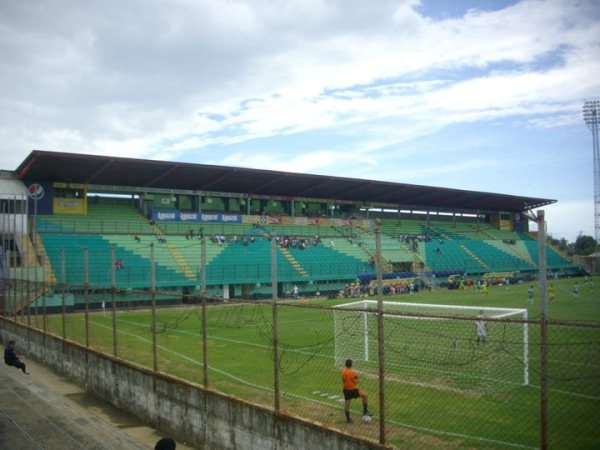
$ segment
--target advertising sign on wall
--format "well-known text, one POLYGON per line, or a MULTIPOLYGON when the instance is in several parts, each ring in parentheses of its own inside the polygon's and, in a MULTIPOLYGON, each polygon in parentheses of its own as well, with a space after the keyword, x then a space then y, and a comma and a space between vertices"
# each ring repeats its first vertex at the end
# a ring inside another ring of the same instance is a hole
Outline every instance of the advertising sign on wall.
POLYGON ((152 213, 152 219, 156 222, 165 221, 188 222, 220 223, 242 223, 242 216, 237 214, 215 213, 194 213, 175 211, 158 211, 154 210, 152 213))
POLYGON ((72 214, 81 215, 85 214, 85 202, 83 199, 63 198, 53 198, 53 210, 54 214, 72 214))

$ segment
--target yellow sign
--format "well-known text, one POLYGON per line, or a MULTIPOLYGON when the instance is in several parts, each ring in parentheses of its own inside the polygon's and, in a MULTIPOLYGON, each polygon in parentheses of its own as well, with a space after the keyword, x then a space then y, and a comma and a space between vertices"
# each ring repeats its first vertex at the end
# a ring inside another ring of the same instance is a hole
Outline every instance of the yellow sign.
POLYGON ((65 214, 84 215, 86 211, 85 210, 85 203, 84 199, 68 198, 54 198, 53 206, 53 210, 54 214, 65 214))

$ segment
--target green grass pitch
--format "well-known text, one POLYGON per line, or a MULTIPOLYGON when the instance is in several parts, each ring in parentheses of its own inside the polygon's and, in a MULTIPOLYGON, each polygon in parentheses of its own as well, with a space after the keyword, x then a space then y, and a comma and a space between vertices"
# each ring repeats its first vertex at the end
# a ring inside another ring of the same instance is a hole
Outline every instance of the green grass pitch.
MULTIPOLYGON (((529 347, 530 385, 490 389, 457 387, 447 382, 456 368, 440 359, 429 359, 425 366, 415 366, 410 376, 401 370, 387 370, 385 384, 387 436, 390 444, 406 448, 537 448, 539 444, 539 326, 529 325, 529 347), (437 376, 428 376, 424 371, 436 369, 437 376), (419 383, 419 373, 429 382, 419 383)), ((379 431, 378 382, 376 374, 356 364, 361 380, 360 387, 369 394, 369 403, 376 420, 369 424, 360 422, 360 401, 352 401, 354 424, 345 425, 342 411, 340 369, 334 365, 334 340, 333 311, 321 308, 351 301, 343 300, 308 300, 304 306, 297 301, 284 303, 278 308, 281 406, 285 412, 320 422, 363 437, 377 439, 379 431)), ((600 440, 600 328, 555 325, 550 328, 549 367, 550 379, 550 443, 553 448, 593 448, 600 440)), ((209 387, 261 405, 273 406, 273 388, 272 313, 270 304, 254 303, 212 305, 208 307, 208 367, 209 387)), ((158 370, 202 385, 201 306, 193 306, 159 309, 157 313, 158 370)), ((530 320, 539 317, 538 284, 533 284, 536 292, 534 305, 527 302, 527 289, 530 284, 491 287, 486 297, 470 289, 463 291, 444 290, 384 298, 407 302, 514 308, 527 308, 530 320)), ((572 296, 574 280, 553 280, 557 298, 549 305, 549 319, 600 322, 600 279, 595 278, 596 293, 579 278, 580 291, 578 299, 572 296)), ((118 356, 152 368, 150 323, 151 317, 149 310, 117 312, 118 356)), ((108 310, 105 315, 93 312, 90 317, 90 346, 112 354, 112 318, 108 310)), ((71 314, 67 321, 67 338, 84 342, 84 322, 82 314, 71 314)), ((412 345, 422 346, 425 361, 437 342, 433 332, 430 337, 416 336, 412 345)), ((49 317, 49 329, 60 336, 62 328, 60 315, 49 317)), ((394 349, 389 347, 386 354, 390 357, 394 349)), ((481 351, 471 342, 472 351, 481 351)), ((485 358, 494 358, 492 351, 485 358)))

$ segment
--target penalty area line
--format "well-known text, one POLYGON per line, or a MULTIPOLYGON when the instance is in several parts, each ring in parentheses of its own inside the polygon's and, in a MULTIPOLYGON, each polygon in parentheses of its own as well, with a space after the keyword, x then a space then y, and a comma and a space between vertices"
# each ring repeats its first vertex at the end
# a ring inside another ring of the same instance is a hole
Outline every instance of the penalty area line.
MULTIPOLYGON (((536 447, 496 440, 483 437, 451 432, 412 425, 403 423, 388 419, 386 422, 402 427, 419 431, 426 432, 433 434, 457 437, 465 439, 470 439, 497 444, 503 445, 516 448, 536 449, 536 447)), ((263 390, 272 393, 272 389, 249 382, 226 372, 209 366, 209 369, 235 380, 245 385, 263 390)), ((329 407, 335 407, 331 403, 284 391, 282 394, 286 396, 317 403, 329 407)), ((162 346, 156 346, 164 350, 167 350, 176 355, 197 365, 202 366, 202 363, 189 357, 162 346)), ((126 332, 122 330, 116 330, 121 333, 139 339, 144 342, 152 344, 152 341, 141 336, 126 332)), ((337 396, 324 393, 316 394, 317 395, 328 398, 337 396)), ((95 324, 107 329, 112 329, 112 327, 95 322, 95 324)), ((341 405, 335 408, 341 410, 341 405)))
MULTIPOLYGON (((268 392, 273 392, 270 388, 249 382, 227 372, 210 366, 207 366, 209 370, 230 378, 242 384, 268 392)), ((181 354, 161 345, 157 345, 157 348, 168 352, 194 364, 202 367, 203 363, 185 355, 181 354)), ((138 335, 121 330, 116 330, 121 334, 136 338, 146 343, 152 344, 152 341, 148 339, 138 335)), ((93 323, 98 326, 108 329, 112 329, 113 328, 106 325, 91 321, 93 323)))

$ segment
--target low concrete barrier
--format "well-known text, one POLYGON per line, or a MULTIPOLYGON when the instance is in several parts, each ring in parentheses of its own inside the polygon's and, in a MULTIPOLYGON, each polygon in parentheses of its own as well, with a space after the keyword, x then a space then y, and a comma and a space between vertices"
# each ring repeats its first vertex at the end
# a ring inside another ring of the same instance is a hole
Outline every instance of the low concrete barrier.
POLYGON ((0 339, 4 345, 10 338, 19 341, 19 352, 49 367, 99 397, 149 423, 182 439, 195 446, 208 449, 330 449, 349 450, 386 448, 298 418, 280 414, 275 414, 272 410, 237 399, 162 373, 154 373, 150 370, 113 357, 52 335, 45 335, 38 330, 0 318, 0 339))

